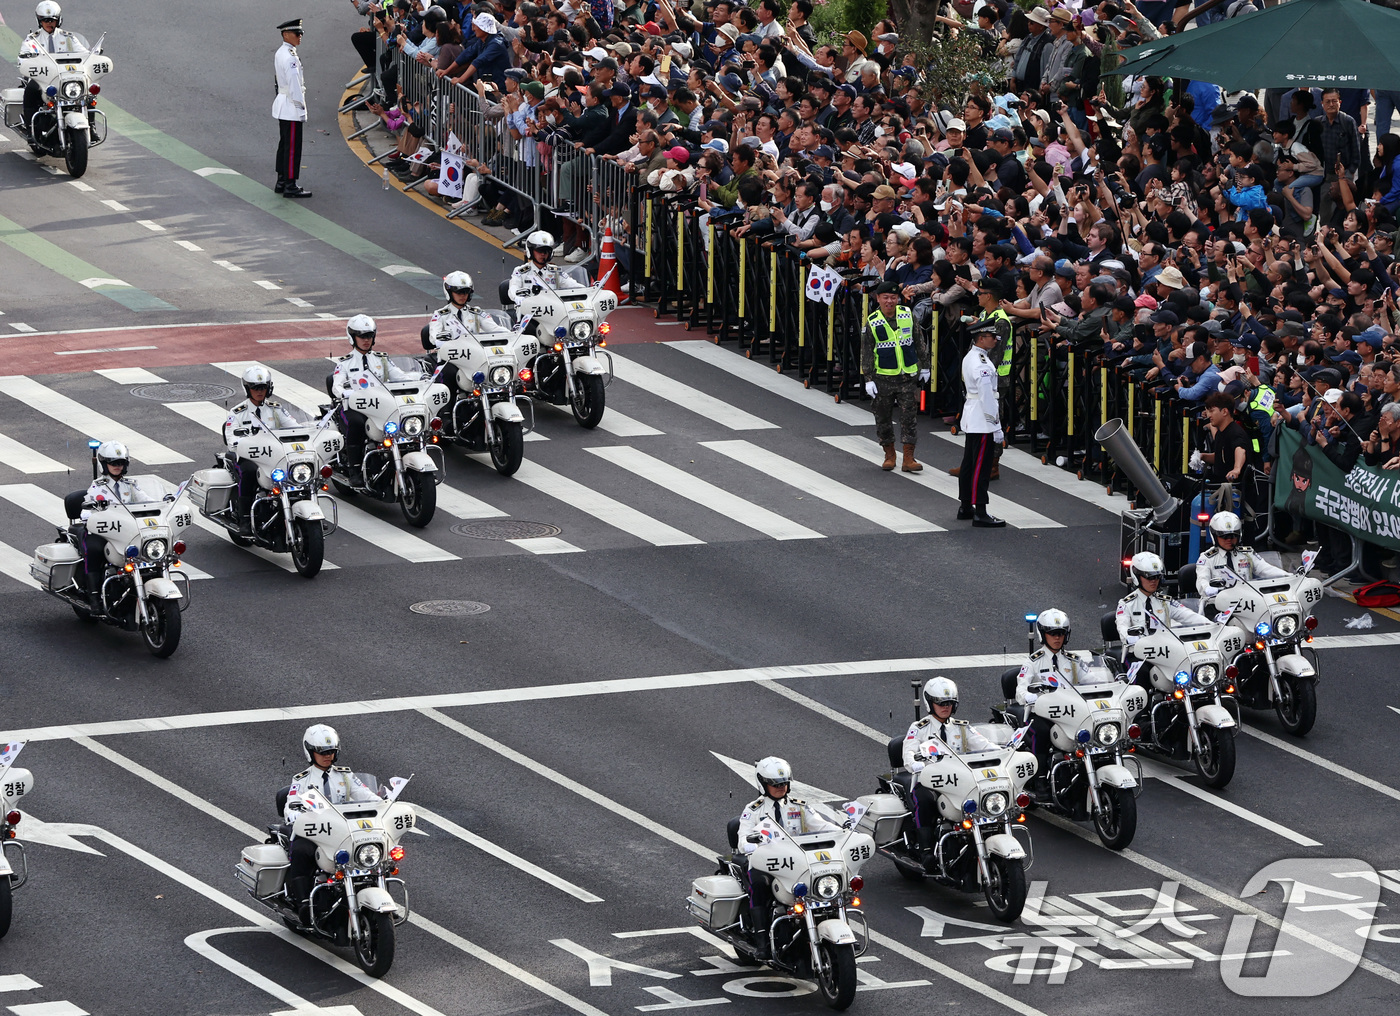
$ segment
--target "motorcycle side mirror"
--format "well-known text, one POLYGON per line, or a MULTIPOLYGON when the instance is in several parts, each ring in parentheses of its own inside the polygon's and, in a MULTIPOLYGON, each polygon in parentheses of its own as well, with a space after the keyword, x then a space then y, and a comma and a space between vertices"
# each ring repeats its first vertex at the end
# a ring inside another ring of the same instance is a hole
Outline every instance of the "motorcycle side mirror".
POLYGON ((93 47, 90 52, 94 54, 101 54, 106 33, 104 31, 99 37, 98 41, 93 47))

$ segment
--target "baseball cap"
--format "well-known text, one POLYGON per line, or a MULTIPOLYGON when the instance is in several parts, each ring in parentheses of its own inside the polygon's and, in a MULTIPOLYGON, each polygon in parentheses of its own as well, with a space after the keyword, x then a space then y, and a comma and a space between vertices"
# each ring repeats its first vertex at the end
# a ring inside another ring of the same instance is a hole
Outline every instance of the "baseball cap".
POLYGON ((1160 309, 1152 314, 1150 318, 1152 323, 1159 323, 1174 326, 1180 324, 1180 320, 1178 316, 1174 311, 1167 309, 1160 309))
POLYGON ((1151 310, 1156 311, 1158 307, 1157 301, 1150 295, 1144 293, 1139 295, 1134 302, 1136 308, 1145 308, 1151 310))
POLYGON ((955 130, 966 132, 967 128, 965 121, 960 118, 953 118, 946 124, 945 132, 955 130))
POLYGON ((491 14, 483 12, 475 16, 472 20, 472 25, 487 34, 494 35, 499 33, 499 26, 496 20, 491 14))
POLYGON ((828 160, 832 160, 836 157, 835 152, 830 146, 824 145, 820 145, 812 152, 813 158, 817 159, 824 158, 828 160))
POLYGON ((1005 127, 1001 127, 994 130, 991 136, 993 139, 1010 143, 1014 140, 1014 136, 1011 130, 1005 127))
POLYGON ((705 143, 702 148, 718 152, 722 154, 727 154, 729 150, 729 144, 724 138, 715 138, 710 141, 705 143))
POLYGON ((894 188, 887 184, 877 186, 872 196, 874 200, 889 199, 894 199, 898 196, 894 188))

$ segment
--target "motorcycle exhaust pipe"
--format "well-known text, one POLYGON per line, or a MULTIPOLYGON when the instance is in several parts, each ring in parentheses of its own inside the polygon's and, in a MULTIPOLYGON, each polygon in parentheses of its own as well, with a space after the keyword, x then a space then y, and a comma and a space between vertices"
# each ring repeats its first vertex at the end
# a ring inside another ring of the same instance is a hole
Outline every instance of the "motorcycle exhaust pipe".
POLYGON ((1158 525, 1164 525, 1180 506, 1181 501, 1168 493, 1133 440, 1122 418, 1115 418, 1104 423, 1095 433, 1095 441, 1100 443, 1137 488, 1148 500, 1153 513, 1153 521, 1158 525))

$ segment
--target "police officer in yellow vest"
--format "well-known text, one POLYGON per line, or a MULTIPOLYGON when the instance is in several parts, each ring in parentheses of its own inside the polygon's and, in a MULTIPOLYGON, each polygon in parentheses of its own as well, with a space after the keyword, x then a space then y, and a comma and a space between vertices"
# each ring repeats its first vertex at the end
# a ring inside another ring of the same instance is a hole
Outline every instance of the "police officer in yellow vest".
POLYGON ((915 472, 924 468, 914 458, 919 389, 930 377, 927 350, 916 333, 912 311, 899 303, 899 286, 893 280, 880 283, 875 292, 878 306, 870 314, 862 331, 860 370, 866 381, 865 390, 872 399, 878 440, 885 453, 882 469, 892 470, 896 463, 892 416, 895 405, 899 406, 903 454, 902 471, 915 472))
MULTIPOLYGON (((1005 292, 998 280, 984 275, 978 286, 978 301, 981 315, 970 328, 970 333, 995 333, 997 341, 986 354, 996 368, 998 396, 1003 396, 1010 383, 1013 346, 1013 320, 1000 306, 1001 300, 1005 298, 1005 292)), ((991 466, 987 480, 999 479, 1000 444, 994 444, 991 466)), ((948 469, 950 475, 961 476, 961 465, 948 469)))

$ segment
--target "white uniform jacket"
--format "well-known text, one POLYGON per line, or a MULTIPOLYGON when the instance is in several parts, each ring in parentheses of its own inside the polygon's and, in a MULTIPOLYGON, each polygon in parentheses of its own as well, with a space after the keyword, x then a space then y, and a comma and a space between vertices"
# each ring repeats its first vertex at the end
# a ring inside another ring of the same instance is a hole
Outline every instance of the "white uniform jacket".
POLYGON ((1216 545, 1202 552, 1198 560, 1196 572, 1197 592, 1203 598, 1211 597, 1243 580, 1288 578, 1289 573, 1268 563, 1260 557, 1250 547, 1240 547, 1233 551, 1225 551, 1216 545))
POLYGON ((1050 684, 1050 678, 1075 685, 1079 683, 1079 675, 1092 661, 1092 655, 1086 652, 1061 650, 1056 654, 1043 645, 1023 663, 1017 678, 1016 701, 1023 704, 1033 703, 1039 695, 1029 688, 1050 684))
POLYGON ((300 798, 309 789, 313 789, 332 804, 344 804, 350 802, 378 802, 382 799, 360 780, 348 767, 334 766, 329 770, 324 771, 314 766, 294 776, 288 794, 283 821, 294 824, 300 812, 300 798))
POLYGON ((984 350, 975 346, 965 356, 962 362, 962 374, 966 397, 960 420, 960 426, 963 432, 977 434, 986 433, 999 434, 1002 429, 999 420, 999 406, 996 368, 984 350))
POLYGON ((393 363, 386 354, 376 352, 362 353, 357 351, 341 358, 337 363, 332 382, 332 397, 338 401, 344 399, 350 392, 375 387, 377 382, 420 380, 421 374, 404 371, 393 363))
POLYGON ((92 512, 88 506, 95 503, 100 495, 105 501, 126 504, 143 504, 151 502, 151 497, 125 476, 115 479, 108 474, 94 480, 85 494, 84 501, 85 506, 79 518, 86 520, 92 512))
POLYGON ((436 347, 440 347, 443 343, 456 341, 469 333, 481 334, 508 331, 493 318, 470 305, 459 307, 450 302, 433 313, 428 325, 428 339, 436 347))
POLYGON ((942 721, 930 714, 910 725, 904 742, 903 749, 904 766, 909 770, 915 761, 923 762, 942 754, 945 748, 955 754, 994 750, 999 747, 970 726, 967 722, 953 719, 942 721))
POLYGON ((86 43, 75 34, 57 27, 51 34, 40 28, 31 32, 22 43, 21 52, 38 52, 58 54, 69 54, 84 53, 88 51, 86 43))
POLYGON ((1128 648, 1141 638, 1161 628, 1170 628, 1177 625, 1187 626, 1209 624, 1209 619, 1168 597, 1160 594, 1148 596, 1140 590, 1136 590, 1119 601, 1116 612, 1115 621, 1119 637, 1128 648))
POLYGON ((761 822, 766 820, 780 827, 789 834, 796 835, 810 833, 839 831, 842 827, 832 816, 823 813, 827 810, 790 796, 778 801, 773 800, 766 795, 748 804, 741 813, 738 835, 739 847, 742 852, 751 853, 757 845, 747 842, 747 836, 756 831, 761 822))
POLYGON ((531 289, 537 285, 545 289, 556 289, 563 274, 554 265, 550 264, 541 269, 532 261, 528 261, 515 268, 511 276, 508 292, 513 303, 518 303, 532 295, 531 289))
POLYGON ((225 444, 229 445, 234 437, 240 437, 261 430, 272 430, 278 428, 304 426, 302 422, 298 420, 276 401, 271 399, 265 399, 261 406, 256 405, 248 398, 233 408, 223 426, 222 434, 225 444))
POLYGON ((275 53, 274 59, 277 93, 272 106, 272 115, 275 119, 304 122, 307 118, 303 72, 297 49, 289 43, 284 42, 275 53))

